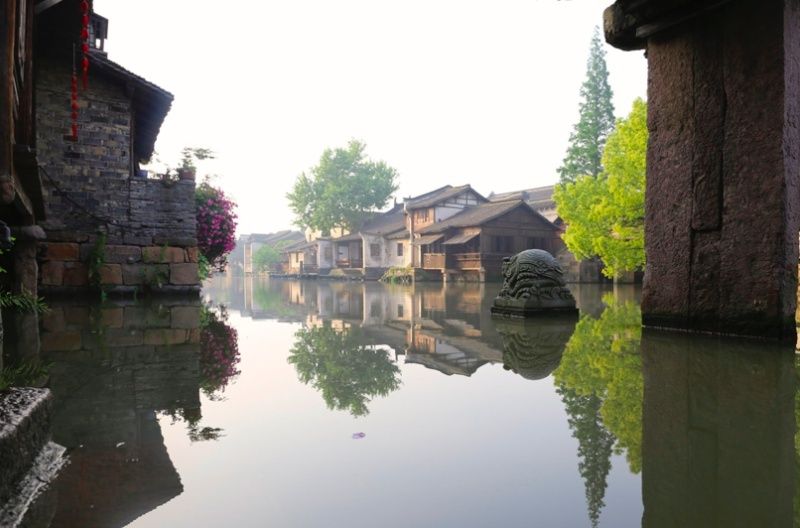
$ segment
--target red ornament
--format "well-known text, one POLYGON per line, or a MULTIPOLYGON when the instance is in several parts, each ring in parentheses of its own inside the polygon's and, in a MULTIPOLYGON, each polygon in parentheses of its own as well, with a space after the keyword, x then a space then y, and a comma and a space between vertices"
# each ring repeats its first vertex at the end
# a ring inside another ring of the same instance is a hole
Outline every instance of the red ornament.
POLYGON ((81 48, 83 56, 82 65, 82 77, 83 89, 85 92, 88 88, 89 53, 89 45, 88 41, 89 37, 90 7, 88 0, 82 0, 80 7, 82 15, 82 21, 80 34, 81 40, 81 48))

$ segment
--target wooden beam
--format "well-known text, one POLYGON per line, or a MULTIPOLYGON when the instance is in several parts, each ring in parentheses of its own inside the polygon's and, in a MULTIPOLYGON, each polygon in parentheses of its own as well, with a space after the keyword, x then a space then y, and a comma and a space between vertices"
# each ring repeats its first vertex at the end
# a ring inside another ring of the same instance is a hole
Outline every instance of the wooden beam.
POLYGON ((5 0, 2 4, 0 16, 0 84, 0 133, 0 185, 11 180, 13 169, 14 116, 14 89, 15 83, 14 74, 15 42, 17 33, 16 22, 16 6, 17 0, 5 0))

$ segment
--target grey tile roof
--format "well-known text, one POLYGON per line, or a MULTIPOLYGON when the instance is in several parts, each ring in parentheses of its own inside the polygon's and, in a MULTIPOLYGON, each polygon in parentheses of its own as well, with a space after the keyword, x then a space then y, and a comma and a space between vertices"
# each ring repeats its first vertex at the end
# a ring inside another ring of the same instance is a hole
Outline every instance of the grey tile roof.
POLYGON ((522 206, 530 208, 526 203, 520 200, 499 202, 490 202, 471 207, 466 209, 462 212, 441 222, 435 223, 420 230, 419 234, 427 234, 443 232, 449 228, 472 227, 479 226, 504 214, 518 207, 522 206))
POLYGON ((435 190, 428 193, 405 200, 405 209, 410 210, 433 206, 438 203, 458 195, 467 190, 470 190, 485 200, 485 198, 475 191, 469 184, 455 187, 448 185, 435 190))
POLYGON ((555 207, 555 203, 553 200, 554 185, 527 189, 503 193, 492 193, 488 198, 490 202, 497 202, 513 200, 523 200, 533 207, 534 209, 539 210, 555 207))

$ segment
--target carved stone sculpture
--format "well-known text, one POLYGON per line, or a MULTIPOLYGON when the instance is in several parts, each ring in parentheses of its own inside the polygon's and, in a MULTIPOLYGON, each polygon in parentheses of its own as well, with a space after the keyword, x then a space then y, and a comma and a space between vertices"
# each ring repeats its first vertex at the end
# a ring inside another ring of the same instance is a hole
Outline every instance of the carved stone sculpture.
POLYGON ((547 251, 535 249, 529 249, 509 258, 504 258, 502 268, 503 286, 495 300, 491 311, 493 315, 509 317, 528 317, 550 312, 577 312, 575 301, 563 278, 563 271, 557 260, 547 251))

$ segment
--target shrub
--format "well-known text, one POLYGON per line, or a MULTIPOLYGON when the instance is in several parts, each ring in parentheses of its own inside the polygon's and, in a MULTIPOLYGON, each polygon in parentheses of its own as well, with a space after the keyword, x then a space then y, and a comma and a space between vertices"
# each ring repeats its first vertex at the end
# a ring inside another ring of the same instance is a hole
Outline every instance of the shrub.
POLYGON ((223 191, 210 185, 207 181, 198 186, 196 193, 196 205, 197 235, 199 250, 206 259, 211 270, 224 271, 227 261, 227 256, 235 247, 236 214, 234 210, 237 205, 227 197, 223 191))

